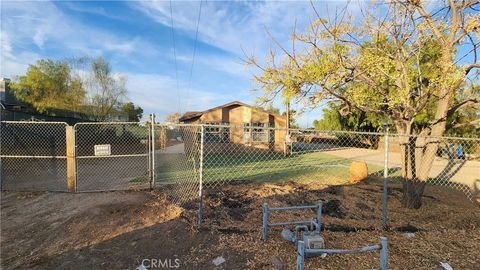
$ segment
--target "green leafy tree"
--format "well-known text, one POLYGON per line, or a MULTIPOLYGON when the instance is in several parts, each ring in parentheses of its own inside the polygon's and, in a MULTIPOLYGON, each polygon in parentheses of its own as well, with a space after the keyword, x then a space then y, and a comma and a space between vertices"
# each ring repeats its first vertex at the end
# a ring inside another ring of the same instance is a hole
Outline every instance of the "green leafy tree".
POLYGON ((264 107, 264 110, 273 114, 281 115, 280 110, 281 109, 275 108, 272 104, 268 104, 268 105, 264 107))
MULTIPOLYGON (((296 120, 297 116, 297 112, 296 110, 290 109, 289 119, 290 121, 290 128, 295 129, 301 128, 300 127, 296 120)), ((281 114, 281 115, 285 117, 287 117, 287 115, 286 111, 281 114)))
POLYGON ((344 103, 346 112, 355 110, 379 116, 394 124, 397 132, 402 135, 401 150, 403 185, 403 206, 410 208, 419 208, 422 203, 422 194, 439 145, 436 138, 446 132, 448 118, 459 110, 480 103, 478 92, 472 91, 478 83, 478 74, 473 72, 480 67, 476 55, 478 51, 480 25, 479 2, 474 0, 441 2, 435 8, 417 0, 395 0, 362 10, 363 17, 358 20, 351 19, 347 9, 335 13, 335 18, 321 18, 311 3, 318 17, 304 34, 294 34, 294 41, 302 43, 302 51, 289 51, 281 46, 284 56, 279 59, 272 51, 261 65, 253 56, 247 62, 260 68, 261 73, 253 78, 262 88, 267 99, 271 100, 279 95, 287 101, 293 97, 301 99, 317 107, 326 100, 334 100, 344 103), (380 11, 381 16, 371 14, 371 10, 380 11))
POLYGON ((30 65, 25 75, 17 77, 11 84, 11 88, 18 100, 29 105, 37 111, 41 113, 48 113, 49 110, 56 109, 60 109, 78 111, 80 106, 84 102, 86 93, 80 78, 72 75, 69 65, 65 61, 43 60, 39 60, 34 64, 30 65))
POLYGON ((369 114, 358 110, 353 111, 346 115, 342 115, 341 111, 342 105, 341 103, 330 102, 327 108, 323 109, 323 115, 322 119, 318 120, 314 120, 313 124, 316 129, 321 130, 341 130, 364 131, 369 131, 374 132, 378 131, 382 128, 383 122, 378 116, 369 114))
POLYGON ((137 106, 132 102, 128 102, 124 104, 120 107, 121 112, 128 114, 128 121, 137 122, 141 119, 143 114, 143 110, 141 107, 137 106))

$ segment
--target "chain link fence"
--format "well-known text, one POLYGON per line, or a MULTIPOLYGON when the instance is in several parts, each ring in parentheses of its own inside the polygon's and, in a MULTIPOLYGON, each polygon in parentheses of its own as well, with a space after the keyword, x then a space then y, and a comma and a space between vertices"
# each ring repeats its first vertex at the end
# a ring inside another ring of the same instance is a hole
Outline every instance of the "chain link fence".
POLYGON ((390 144, 388 149, 389 155, 390 178, 403 178, 412 179, 412 182, 418 182, 430 185, 444 186, 462 191, 471 200, 478 196, 480 188, 480 140, 475 138, 408 136, 394 134, 390 136, 390 144))
POLYGON ((152 126, 152 121, 145 123, 79 123, 74 126, 71 141, 75 149, 69 157, 69 127, 66 123, 50 122, 1 122, 0 136, 1 178, 2 190, 35 191, 71 191, 68 178, 75 184, 73 190, 78 192, 151 188, 160 188, 174 203, 185 204, 202 198, 207 201, 205 219, 215 215, 208 212, 222 207, 240 220, 248 217, 251 212, 238 209, 255 207, 248 204, 258 195, 258 188, 268 186, 265 191, 270 199, 280 198, 285 191, 274 185, 278 183, 310 183, 327 186, 354 183, 363 178, 383 180, 386 164, 388 180, 409 179, 431 185, 439 185, 461 190, 471 199, 478 195, 480 187, 480 140, 463 138, 406 136, 390 133, 385 141, 385 133, 333 131, 321 131, 309 129, 290 129, 287 136, 287 129, 246 124, 242 126, 216 125, 156 124, 152 126), (255 190, 250 195, 245 188, 255 190), (73 166, 66 164, 73 159, 73 166))
POLYGON ((378 150, 378 142, 382 133, 372 133, 334 132, 330 131, 320 132, 309 130, 290 130, 290 135, 288 140, 286 129, 254 127, 215 126, 205 125, 206 133, 204 145, 204 187, 213 188, 238 181, 275 182, 296 181, 319 182, 341 184, 349 181, 349 168, 353 160, 364 161, 371 175, 383 175, 383 152, 378 150))
POLYGON ((0 177, 2 190, 25 191, 67 191, 67 185, 66 178, 67 174, 66 153, 66 123, 58 122, 31 122, 1 121, 0 126, 0 177))
MULTIPOLYGON (((339 184, 355 182, 355 167, 368 172, 368 178, 383 178, 385 162, 385 133, 367 132, 323 131, 304 129, 291 129, 287 138, 285 129, 258 127, 239 127, 223 125, 205 125, 203 184, 208 188, 214 188, 240 181, 275 182, 296 181, 319 182, 327 184, 339 184)), ((404 136, 396 134, 388 134, 388 176, 422 180, 430 184, 447 186, 462 190, 470 199, 477 188, 480 176, 480 140, 475 138, 465 138, 404 136), (411 175, 407 172, 409 166, 415 168, 415 174, 411 175), (415 145, 410 149, 404 149, 413 140, 415 145), (436 147, 427 150, 427 145, 433 145, 436 147)))

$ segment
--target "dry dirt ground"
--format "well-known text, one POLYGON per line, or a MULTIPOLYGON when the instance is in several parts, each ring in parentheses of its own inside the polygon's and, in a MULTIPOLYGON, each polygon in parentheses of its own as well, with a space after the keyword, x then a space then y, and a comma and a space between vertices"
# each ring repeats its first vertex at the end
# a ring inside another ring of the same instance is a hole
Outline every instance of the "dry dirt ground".
MULTIPOLYGON (((423 207, 418 210, 407 210, 400 207, 401 190, 399 185, 391 185, 389 192, 389 208, 391 231, 385 232, 381 230, 381 185, 372 180, 367 183, 327 187, 316 184, 301 184, 297 183, 273 184, 244 183, 206 192, 204 203, 204 227, 199 231, 195 226, 197 213, 195 202, 187 203, 179 207, 169 203, 161 191, 133 191, 71 194, 65 193, 2 193, 1 204, 1 269, 134 269, 145 259, 172 260, 171 267, 176 266, 174 259, 180 260, 179 269, 272 269, 281 262, 283 269, 294 269, 296 257, 294 245, 282 240, 278 230, 269 230, 269 239, 265 242, 261 241, 261 204, 266 201, 272 206, 302 205, 324 200, 324 227, 322 232, 328 248, 352 248, 377 243, 379 236, 388 236, 390 269, 440 269, 440 262, 447 262, 455 269, 480 269, 480 207, 467 199, 463 194, 445 188, 429 187, 425 193, 423 207), (227 261, 216 267, 211 261, 219 255, 227 261), (408 238, 404 232, 415 232, 414 237, 408 238)), ((306 259, 305 269, 379 269, 378 253, 357 255, 330 255, 325 258, 315 257, 306 259)), ((315 214, 311 209, 287 214, 272 214, 272 221, 312 218, 315 214)))

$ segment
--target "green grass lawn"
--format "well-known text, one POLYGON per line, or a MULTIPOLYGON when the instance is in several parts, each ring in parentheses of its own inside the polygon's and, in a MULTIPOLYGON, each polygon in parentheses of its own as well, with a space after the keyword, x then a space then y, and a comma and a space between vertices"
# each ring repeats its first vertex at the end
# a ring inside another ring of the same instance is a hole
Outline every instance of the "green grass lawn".
MULTIPOLYGON (((203 183, 208 186, 220 182, 226 182, 244 180, 263 182, 274 182, 297 181, 303 182, 320 181, 328 183, 340 183, 348 181, 348 172, 351 160, 342 158, 321 152, 295 154, 289 157, 284 157, 283 154, 275 153, 263 153, 209 154, 204 157, 203 176, 203 183)), ((190 160, 184 154, 165 154, 156 156, 156 182, 191 182, 198 178, 198 171, 199 165, 190 160)), ((369 172, 376 172, 382 170, 381 166, 369 165, 369 172)))

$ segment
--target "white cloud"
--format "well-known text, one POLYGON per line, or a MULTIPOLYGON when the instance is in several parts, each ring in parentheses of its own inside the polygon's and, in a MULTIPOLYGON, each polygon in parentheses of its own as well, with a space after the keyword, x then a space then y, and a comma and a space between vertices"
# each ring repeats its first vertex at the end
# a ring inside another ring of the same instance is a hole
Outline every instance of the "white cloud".
MULTIPOLYGON (((242 47, 249 51, 255 49, 265 51, 270 44, 270 40, 265 31, 265 26, 283 43, 287 40, 296 20, 299 28, 303 30, 308 25, 312 11, 308 2, 274 2, 270 1, 262 2, 213 2, 204 2, 202 9, 202 15, 199 30, 199 37, 201 41, 238 55, 242 47)), ((175 28, 194 35, 197 21, 199 2, 173 2, 173 15, 175 28)), ((160 24, 170 26, 170 3, 166 1, 141 1, 131 3, 132 6, 140 10, 160 24)))
MULTIPOLYGON (((199 39, 203 42, 228 52, 226 55, 197 50, 193 77, 203 73, 209 77, 202 82, 213 88, 206 90, 198 85, 188 86, 188 76, 180 78, 180 93, 177 93, 176 79, 165 75, 153 74, 127 73, 127 84, 130 99, 144 108, 146 113, 155 111, 161 119, 169 113, 180 110, 202 110, 235 100, 239 100, 250 103, 254 98, 248 88, 241 92, 241 85, 247 85, 250 75, 239 57, 243 57, 242 48, 248 53, 255 53, 261 58, 273 43, 265 32, 265 27, 286 47, 290 46, 289 35, 297 18, 297 29, 302 32, 313 17, 309 2, 208 2, 203 3, 199 34, 199 39), (225 73, 236 76, 239 81, 231 82, 222 78, 225 73), (219 95, 221 89, 225 90, 219 95)), ((147 42, 139 36, 132 39, 102 29, 102 25, 88 26, 65 14, 50 2, 10 2, 2 1, 1 75, 9 77, 24 73, 28 65, 41 58, 40 54, 47 49, 54 52, 59 58, 85 55, 97 56, 110 52, 118 59, 109 59, 114 63, 119 60, 142 67, 144 59, 151 55, 157 56, 161 53, 171 57, 174 53, 159 52, 154 45, 147 42)), ((177 35, 188 35, 193 38, 195 33, 199 2, 177 2, 173 1, 174 22, 177 35)), ((170 25, 170 13, 169 2, 165 1, 150 2, 141 1, 128 3, 163 25, 170 25)), ((189 66, 191 55, 186 45, 183 50, 177 50, 178 60, 189 66)), ((102 8, 77 11, 108 16, 108 12, 102 8)), ((188 75, 189 70, 182 71, 188 75)))
POLYGON ((1 63, 3 76, 17 75, 25 71, 26 65, 33 63, 38 59, 38 55, 47 48, 55 52, 60 58, 85 55, 98 56, 110 52, 117 57, 124 57, 128 60, 128 56, 134 53, 138 56, 143 56, 155 54, 153 46, 139 37, 132 38, 115 35, 98 27, 89 27, 77 21, 66 15, 51 2, 8 2, 2 1, 2 23, 1 27, 2 39, 1 63), (30 55, 36 56, 28 59, 24 58, 30 55), (36 49, 28 44, 35 44, 36 49))
POLYGON ((1 37, 1 43, 0 52, 1 50, 0 59, 1 57, 0 66, 0 77, 11 78, 15 75, 22 74, 25 72, 29 64, 39 59, 40 59, 40 55, 30 52, 26 52, 26 51, 15 54, 14 55, 10 37, 8 33, 2 30, 0 33, 1 37))
POLYGON ((188 110, 193 111, 200 111, 229 102, 233 100, 241 99, 244 97, 241 93, 235 94, 220 94, 211 90, 206 90, 195 87, 189 87, 182 83, 180 92, 177 91, 176 80, 168 76, 153 74, 142 74, 130 73, 125 75, 127 76, 127 86, 129 98, 144 109, 146 116, 149 113, 156 113, 159 121, 169 114, 178 111, 184 112, 188 103, 188 110))
MULTIPOLYGON (((242 47, 248 52, 256 51, 262 54, 272 45, 272 41, 266 32, 266 28, 283 46, 290 47, 290 36, 295 25, 298 31, 304 32, 310 23, 316 16, 309 1, 230 1, 208 1, 203 3, 201 19, 199 29, 199 37, 201 41, 235 54, 241 54, 242 47)), ((200 3, 196 2, 172 2, 172 8, 173 22, 175 29, 186 32, 193 37, 197 26, 197 19, 200 3)), ((170 1, 134 1, 129 4, 139 10, 157 22, 166 26, 171 26, 170 7, 170 1)), ((333 15, 337 9, 341 9, 346 6, 346 1, 315 2, 318 11, 325 17, 333 15)), ((360 2, 349 3, 348 10, 352 15, 359 13, 360 2)))

